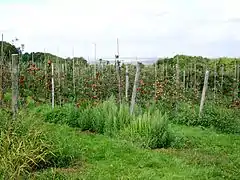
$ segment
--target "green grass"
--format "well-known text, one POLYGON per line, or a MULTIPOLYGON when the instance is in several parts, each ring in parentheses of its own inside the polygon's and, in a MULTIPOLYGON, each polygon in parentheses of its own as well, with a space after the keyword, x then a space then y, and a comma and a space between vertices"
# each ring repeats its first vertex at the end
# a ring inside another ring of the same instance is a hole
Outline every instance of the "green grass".
POLYGON ((32 174, 31 178, 40 179, 46 179, 54 177, 57 179, 167 179, 165 180, 174 179, 240 179, 240 159, 239 155, 240 151, 240 137, 236 135, 219 134, 211 130, 204 130, 200 128, 189 127, 178 125, 172 125, 173 130, 180 135, 184 136, 186 143, 184 148, 178 149, 169 148, 167 149, 158 149, 154 150, 142 149, 127 141, 119 140, 102 135, 98 135, 89 133, 84 133, 76 131, 77 136, 71 137, 68 139, 70 142, 74 139, 76 147, 82 147, 81 151, 83 159, 79 162, 74 161, 71 167, 63 168, 51 168, 38 173, 32 174))
POLYGON ((108 135, 110 137, 120 137, 124 139, 138 143, 140 146, 148 148, 157 148, 168 147, 172 145, 175 140, 174 136, 170 133, 169 127, 168 116, 155 109, 155 111, 151 110, 147 110, 141 114, 135 113, 134 115, 130 115, 130 110, 129 105, 125 104, 121 104, 119 107, 115 102, 113 98, 110 98, 109 101, 105 101, 97 106, 91 108, 91 106, 79 109, 70 104, 62 107, 57 106, 54 110, 48 109, 44 106, 41 107, 35 110, 35 114, 42 117, 45 122, 53 123, 58 124, 65 124, 71 127, 78 128, 82 131, 88 131, 100 134, 108 135))
MULTIPOLYGON (((190 107, 182 106, 176 119, 180 122, 169 124, 169 116, 152 106, 140 113, 130 116, 128 106, 124 105, 118 106, 112 101, 102 103, 94 107, 86 107, 78 109, 72 105, 66 105, 63 107, 57 107, 53 110, 47 106, 41 106, 37 108, 32 107, 20 112, 19 117, 16 121, 12 121, 10 114, 6 111, 0 110, 1 119, 0 124, 1 135, 0 138, 0 179, 17 179, 21 178, 34 179, 167 179, 240 179, 240 135, 232 131, 239 122, 234 116, 238 118, 236 111, 226 110, 227 115, 221 114, 222 108, 218 112, 215 106, 213 110, 209 105, 206 109, 207 113, 203 120, 206 122, 206 126, 192 127, 188 122, 194 121, 194 114, 189 113, 190 107), (231 131, 228 135, 224 129, 224 124, 228 125, 228 116, 231 126, 225 126, 231 131), (220 121, 214 122, 218 116, 220 121)), ((195 126, 202 124, 191 124, 195 126)))
POLYGON ((45 123, 39 118, 25 112, 20 112, 17 120, 12 120, 10 116, 6 112, 0 111, 1 116, 0 131, 0 179, 19 179, 27 176, 33 172, 38 170, 47 168, 52 167, 63 167, 71 165, 74 159, 81 159, 81 147, 77 146, 79 140, 77 135, 74 130, 69 127, 65 125, 58 125, 45 123))
POLYGON ((240 113, 239 109, 228 108, 225 106, 221 105, 217 105, 212 102, 209 102, 205 103, 202 116, 200 118, 199 115, 199 104, 192 104, 184 102, 179 102, 174 106, 176 107, 168 107, 168 105, 159 103, 157 106, 162 112, 167 112, 169 115, 169 119, 172 123, 185 125, 192 126, 201 126, 207 128, 212 128, 219 132, 226 133, 236 134, 240 134, 240 113))

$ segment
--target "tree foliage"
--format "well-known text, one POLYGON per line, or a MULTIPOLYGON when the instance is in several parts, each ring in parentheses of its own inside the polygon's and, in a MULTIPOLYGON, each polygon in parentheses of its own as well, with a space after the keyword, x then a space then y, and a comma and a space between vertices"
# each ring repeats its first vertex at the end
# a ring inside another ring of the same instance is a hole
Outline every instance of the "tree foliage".
POLYGON ((206 68, 210 70, 214 70, 216 64, 217 70, 218 71, 220 70, 221 66, 223 66, 225 71, 233 71, 235 67, 236 61, 239 65, 240 61, 240 59, 236 58, 223 57, 219 58, 212 59, 200 56, 193 56, 181 55, 177 55, 171 58, 167 58, 159 59, 157 62, 158 67, 163 64, 168 64, 166 65, 172 66, 176 64, 178 59, 179 63, 179 66, 181 70, 186 69, 188 65, 192 64, 196 64, 197 65, 197 69, 202 68, 206 68))
MULTIPOLYGON (((59 61, 70 60, 70 61, 74 59, 72 58, 67 58, 65 59, 57 56, 50 53, 38 52, 26 52, 22 54, 21 61, 25 62, 29 62, 33 61, 38 63, 50 60, 54 62, 54 61, 59 60, 59 61)), ((3 41, 3 50, 4 60, 7 61, 11 61, 11 55, 14 54, 18 54, 22 53, 20 49, 11 44, 7 42, 3 41)), ((82 57, 74 57, 75 62, 76 61, 78 61, 83 65, 87 65, 87 60, 86 60, 82 57)), ((1 53, 2 43, 0 40, 0 55, 1 57, 1 53)))
POLYGON ((3 43, 3 55, 5 60, 11 59, 11 55, 14 54, 18 54, 19 52, 19 50, 13 45, 7 42, 3 41, 4 42, 0 41, 0 56, 2 56, 2 50, 1 52, 2 46, 3 43))

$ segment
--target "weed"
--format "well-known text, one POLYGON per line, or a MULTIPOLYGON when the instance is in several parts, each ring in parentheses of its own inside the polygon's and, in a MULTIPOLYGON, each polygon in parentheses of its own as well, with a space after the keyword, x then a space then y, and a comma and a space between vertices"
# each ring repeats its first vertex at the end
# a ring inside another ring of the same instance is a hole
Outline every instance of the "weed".
POLYGON ((240 133, 240 119, 238 110, 230 109, 220 106, 214 106, 210 103, 209 103, 205 105, 203 114, 200 118, 199 115, 199 106, 195 105, 191 105, 186 103, 180 103, 178 106, 177 111, 172 111, 171 114, 170 118, 172 122, 180 124, 184 124, 190 126, 201 126, 206 128, 210 128, 211 127, 220 132, 229 133, 240 133))
POLYGON ((47 140, 46 136, 46 132, 43 125, 39 122, 31 123, 29 118, 26 120, 22 119, 18 119, 10 123, 1 131, 0 144, 0 156, 1 154, 0 163, 0 171, 3 178, 12 179, 16 178, 29 172, 39 168, 44 165, 47 161, 47 157, 52 155, 51 148, 51 144, 47 140))
POLYGON ((130 115, 129 106, 126 104, 117 105, 113 97, 112 97, 107 101, 105 101, 96 106, 92 107, 88 107, 85 109, 78 109, 70 105, 66 108, 67 107, 58 107, 51 111, 47 111, 44 118, 46 122, 61 124, 66 124, 72 127, 79 128, 83 131, 87 131, 94 132, 107 135, 113 137, 121 136, 121 137, 125 136, 127 138, 131 137, 132 141, 139 143, 141 142, 144 147, 158 148, 165 147, 169 146, 171 141, 173 141, 173 137, 170 132, 168 126, 168 117, 165 113, 163 116, 160 111, 152 109, 156 109, 154 105, 150 106, 152 107, 142 115, 138 114, 130 115), (122 135, 124 131, 127 135, 122 135))
POLYGON ((7 116, 2 117, 6 117, 5 123, 1 123, 0 126, 1 131, 0 138, 0 178, 7 179, 17 179, 25 176, 32 172, 40 169, 44 169, 48 167, 61 167, 68 166, 72 160, 77 158, 81 158, 81 147, 74 146, 78 140, 74 135, 75 133, 73 130, 66 126, 60 126, 43 123, 37 116, 29 116, 29 114, 27 118, 25 113, 19 112, 19 118, 13 121, 12 119, 7 116))
POLYGON ((145 147, 156 148, 161 148, 170 146, 173 137, 169 130, 168 123, 168 118, 166 114, 159 113, 161 112, 157 110, 151 116, 150 113, 145 113, 141 116, 136 117, 135 120, 130 123, 129 127, 123 130, 122 135, 134 142, 135 142, 141 146, 145 147))

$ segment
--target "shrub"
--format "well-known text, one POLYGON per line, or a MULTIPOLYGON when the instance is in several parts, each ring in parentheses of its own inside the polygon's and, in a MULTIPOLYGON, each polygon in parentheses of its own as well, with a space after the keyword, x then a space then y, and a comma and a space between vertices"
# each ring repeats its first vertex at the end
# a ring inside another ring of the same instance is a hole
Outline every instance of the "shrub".
POLYGON ((53 109, 47 110, 48 111, 43 111, 44 118, 46 122, 54 123, 59 124, 67 124, 71 126, 72 125, 77 122, 76 121, 76 120, 79 115, 79 110, 77 110, 77 108, 72 105, 65 105, 62 107, 58 106, 53 109))
POLYGON ((171 111, 171 118, 169 119, 175 123, 189 125, 195 126, 200 125, 198 119, 198 108, 199 107, 195 106, 185 103, 179 103, 177 107, 177 111, 171 111))
POLYGON ((200 119, 198 120, 202 122, 201 125, 205 127, 214 127, 217 131, 227 133, 240 133, 240 118, 238 110, 230 109, 228 109, 224 107, 218 106, 214 106, 211 104, 207 104, 203 115, 200 119))
POLYGON ((8 125, 1 131, 0 144, 0 172, 1 176, 5 179, 9 179, 16 178, 40 167, 44 165, 47 161, 47 157, 51 155, 51 144, 47 142, 46 134, 45 130, 42 124, 37 122, 33 123, 29 120, 19 119, 12 122, 10 118, 8 125))
POLYGON ((171 121, 175 123, 188 125, 193 126, 199 126, 208 127, 206 128, 212 127, 216 129, 218 131, 226 133, 240 133, 240 118, 238 114, 238 110, 228 109, 224 107, 220 106, 213 105, 209 103, 204 106, 203 116, 199 117, 199 106, 197 105, 191 105, 184 103, 180 103, 180 104, 177 111, 171 113, 171 121))
MULTIPOLYGON (((54 123, 59 124, 66 124, 72 127, 80 128, 83 131, 90 130, 88 131, 96 132, 102 134, 106 134, 112 136, 118 131, 123 128, 130 123, 130 119, 131 119, 128 105, 122 103, 119 107, 115 102, 113 96, 109 100, 102 103, 97 106, 82 108, 77 108, 72 105, 69 105, 61 107, 57 107, 52 110, 48 110, 41 112, 46 122, 54 123)), ((38 110, 36 113, 40 112, 38 110)))
POLYGON ((119 130, 123 128, 128 124, 130 123, 130 119, 131 119, 128 105, 124 104, 122 104, 119 106, 116 104, 114 99, 110 98, 109 100, 102 103, 95 107, 85 109, 85 110, 81 111, 80 115, 77 120, 77 124, 79 124, 75 127, 78 127, 83 131, 87 130, 111 136, 115 135, 119 130))
POLYGON ((5 123, 1 123, 0 126, 1 131, 0 138, 0 178, 5 179, 18 179, 27 175, 31 172, 37 170, 49 167, 59 167, 68 165, 75 158, 79 158, 81 155, 81 147, 75 147, 76 141, 79 138, 74 138, 76 133, 68 127, 64 126, 59 127, 55 125, 51 125, 44 123, 35 116, 30 116, 24 113, 20 113, 18 119, 14 121, 6 115, 4 119, 6 119, 5 123))
POLYGON ((46 127, 48 140, 52 146, 52 155, 48 159, 48 167, 68 167, 73 162, 76 160, 81 160, 82 158, 82 148, 80 143, 79 142, 79 137, 75 130, 71 128, 66 125, 59 125, 51 124, 46 127))
POLYGON ((0 109, 0 118, 1 116, 0 125, 0 132, 1 132, 6 129, 9 123, 9 119, 11 118, 11 113, 3 109, 0 109))
POLYGON ((122 104, 120 105, 116 104, 114 98, 111 97, 109 100, 102 103, 97 106, 93 107, 88 107, 85 109, 77 109, 73 106, 63 107, 59 107, 53 110, 46 113, 45 117, 45 121, 53 123, 66 124, 78 128, 82 131, 89 131, 107 135, 110 136, 122 136, 133 141, 141 144, 141 146, 153 148, 157 148, 166 147, 170 146, 173 140, 173 136, 170 132, 168 125, 168 117, 166 114, 162 114, 153 104, 143 115, 136 114, 134 115, 130 115, 129 106, 126 104, 122 104))
POLYGON ((98 107, 101 109, 102 109, 104 114, 106 114, 104 128, 104 133, 108 135, 113 135, 115 134, 120 130, 126 127, 130 122, 132 118, 130 114, 129 106, 126 104, 122 104, 118 106, 116 104, 113 100, 109 100, 111 101, 106 101, 102 104, 103 105, 98 107))
POLYGON ((157 148, 169 147, 170 146, 172 141, 173 141, 173 137, 170 131, 169 132, 168 122, 168 118, 166 114, 162 114, 159 110, 156 110, 151 116, 149 112, 135 118, 126 129, 121 132, 121 136, 123 136, 128 139, 144 147, 157 148))

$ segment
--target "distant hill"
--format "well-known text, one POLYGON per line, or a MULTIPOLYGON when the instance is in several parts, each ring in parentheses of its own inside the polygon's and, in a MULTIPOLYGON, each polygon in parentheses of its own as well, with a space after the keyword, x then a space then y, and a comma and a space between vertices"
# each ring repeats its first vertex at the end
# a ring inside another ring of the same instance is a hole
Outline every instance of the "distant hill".
POLYGON ((11 59, 11 54, 18 54, 19 52, 19 50, 13 45, 7 42, 3 41, 4 42, 0 41, 0 58, 2 55, 2 45, 3 47, 3 56, 5 60, 7 60, 11 59))
MULTIPOLYGON (((71 60, 69 61, 73 60, 73 58, 67 58, 65 59, 57 56, 50 53, 37 52, 33 52, 29 53, 27 52, 22 55, 22 61, 26 62, 29 61, 40 62, 44 62, 46 60, 56 61, 57 60, 61 61, 66 60, 71 60)), ((74 57, 75 62, 76 61, 82 61, 80 62, 86 65, 87 64, 87 60, 86 60, 82 57, 74 57)))
MULTIPOLYGON (((179 61, 179 65, 181 69, 185 68, 190 63, 196 63, 200 66, 203 66, 203 64, 207 64, 208 66, 213 68, 214 67, 216 62, 220 67, 220 65, 224 65, 226 69, 234 69, 236 62, 240 63, 240 60, 236 58, 230 58, 226 57, 216 58, 217 61, 212 61, 212 59, 199 56, 177 55, 176 56, 169 58, 171 57, 161 58, 143 58, 139 57, 138 59, 134 58, 121 57, 119 60, 123 63, 134 64, 138 61, 145 65, 148 65, 156 63, 159 65, 163 63, 168 63, 169 65, 173 64, 172 65, 176 64, 177 60, 179 61)), ((71 61, 74 58, 67 58, 65 59, 57 56, 50 53, 36 52, 25 52, 22 56, 22 61, 26 62, 31 61, 38 62, 42 62, 46 60, 56 61, 57 59, 60 61, 67 60, 71 61)), ((21 54, 21 53, 20 49, 9 43, 4 41, 0 41, 0 56, 1 58, 1 53, 2 43, 3 45, 3 56, 5 61, 11 61, 11 54, 21 54)), ((90 64, 94 63, 93 62, 89 62, 85 59, 82 57, 74 57, 75 60, 85 65, 90 64)), ((107 58, 105 59, 99 60, 95 63, 104 62, 108 64, 114 64, 116 59, 112 58, 107 58)))
MULTIPOLYGON (((61 61, 62 60, 72 60, 72 58, 67 58, 65 59, 57 56, 50 53, 38 52, 30 52, 32 53, 24 52, 26 53, 22 54, 22 61, 26 62, 34 60, 32 61, 37 62, 42 62, 45 60, 47 60, 56 61, 57 59, 61 61)), ((5 61, 11 61, 11 55, 14 54, 20 54, 22 53, 20 49, 21 48, 17 48, 13 45, 9 43, 4 41, 0 41, 0 56, 1 58, 2 46, 3 44, 3 56, 5 61)), ((80 62, 86 65, 87 64, 87 60, 82 57, 74 57, 75 60, 80 62)))

